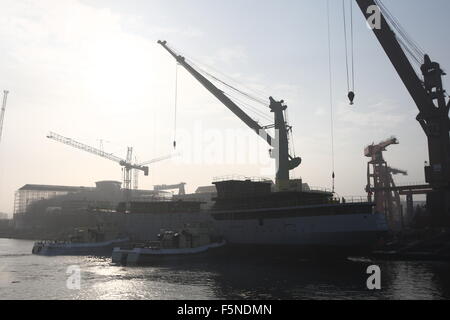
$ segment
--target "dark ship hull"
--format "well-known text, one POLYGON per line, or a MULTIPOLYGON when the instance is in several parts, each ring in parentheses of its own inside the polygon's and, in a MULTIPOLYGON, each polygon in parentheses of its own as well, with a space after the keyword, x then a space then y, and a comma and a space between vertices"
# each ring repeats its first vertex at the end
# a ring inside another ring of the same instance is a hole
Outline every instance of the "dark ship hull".
POLYGON ((316 255, 323 256, 363 254, 370 252, 388 229, 384 215, 373 213, 373 204, 365 201, 344 201, 334 199, 332 193, 321 191, 295 191, 271 192, 272 184, 268 182, 240 181, 216 181, 217 196, 211 209, 200 210, 200 202, 174 201, 161 204, 152 203, 135 205, 135 212, 128 215, 129 232, 139 235, 138 239, 153 240, 161 229, 181 228, 185 223, 204 221, 211 222, 217 233, 227 241, 227 246, 233 254, 240 252, 246 255, 254 253, 271 255, 278 254, 316 255))
POLYGON ((388 229, 384 215, 373 213, 373 203, 361 201, 348 202, 334 199, 332 193, 321 191, 297 191, 271 192, 269 183, 248 181, 224 181, 215 183, 218 191, 218 195, 212 214, 217 227, 231 245, 249 253, 253 252, 275 254, 296 253, 304 255, 363 254, 368 252, 373 248, 388 229))

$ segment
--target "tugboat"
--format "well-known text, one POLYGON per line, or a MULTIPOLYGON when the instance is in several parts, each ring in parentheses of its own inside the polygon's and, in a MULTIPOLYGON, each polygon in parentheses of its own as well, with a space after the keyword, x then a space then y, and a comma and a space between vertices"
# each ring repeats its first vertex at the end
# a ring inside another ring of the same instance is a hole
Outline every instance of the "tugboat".
POLYGON ((212 234, 210 224, 204 223, 195 224, 195 223, 187 224, 181 231, 166 230, 162 230, 158 237, 158 241, 149 242, 142 244, 136 244, 130 247, 120 247, 114 248, 112 255, 112 262, 116 264, 129 265, 136 265, 159 261, 164 261, 195 256, 201 256, 206 253, 225 246, 226 241, 219 237, 212 234))
POLYGON ((70 256, 84 255, 101 256, 110 256, 114 247, 128 242, 130 238, 123 236, 108 236, 108 234, 97 229, 76 229, 73 235, 68 235, 67 240, 51 241, 41 241, 35 242, 31 253, 38 255, 53 256, 63 255, 70 256))

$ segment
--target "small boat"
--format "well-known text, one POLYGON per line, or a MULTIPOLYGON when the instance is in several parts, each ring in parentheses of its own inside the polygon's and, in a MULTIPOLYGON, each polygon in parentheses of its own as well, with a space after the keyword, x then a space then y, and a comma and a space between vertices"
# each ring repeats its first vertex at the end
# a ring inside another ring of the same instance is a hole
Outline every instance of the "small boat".
POLYGON ((212 236, 210 230, 202 226, 196 226, 189 224, 180 231, 162 230, 158 237, 158 241, 151 242, 140 244, 136 244, 126 247, 118 247, 113 249, 112 258, 112 262, 116 264, 129 265, 136 265, 160 261, 165 261, 175 259, 183 259, 191 257, 197 257, 223 247, 227 244, 221 237, 212 236))
POLYGON ((88 255, 97 256, 111 256, 113 248, 129 242, 129 237, 110 237, 107 241, 104 233, 94 229, 77 229, 75 235, 68 236, 68 240, 50 241, 39 241, 35 242, 31 253, 38 255, 51 256, 65 255, 68 256, 88 255))

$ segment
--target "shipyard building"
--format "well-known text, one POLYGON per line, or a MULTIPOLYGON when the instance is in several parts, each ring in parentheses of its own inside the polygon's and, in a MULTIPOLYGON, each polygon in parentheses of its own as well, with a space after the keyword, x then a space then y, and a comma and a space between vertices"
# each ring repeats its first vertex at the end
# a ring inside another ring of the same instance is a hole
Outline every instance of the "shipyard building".
MULTIPOLYGON (((17 231, 25 231, 44 232, 51 234, 78 227, 95 227, 100 224, 109 223, 121 224, 122 215, 115 213, 119 203, 124 201, 126 193, 121 187, 121 183, 116 181, 101 181, 96 183, 96 187, 83 187, 27 184, 15 192, 14 211, 14 226, 17 231)), ((142 190, 132 190, 130 195, 132 201, 148 201, 172 196, 165 191, 142 190)))

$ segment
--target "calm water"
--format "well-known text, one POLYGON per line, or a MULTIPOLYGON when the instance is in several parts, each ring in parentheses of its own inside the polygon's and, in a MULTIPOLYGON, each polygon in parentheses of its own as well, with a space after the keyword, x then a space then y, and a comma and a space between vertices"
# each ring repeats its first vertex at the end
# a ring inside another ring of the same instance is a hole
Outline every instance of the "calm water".
POLYGON ((316 262, 297 260, 251 261, 224 259, 224 261, 204 262, 200 261, 140 268, 113 266, 108 258, 76 257, 43 257, 31 255, 33 242, 27 241, 0 239, 0 299, 203 299, 376 299, 450 299, 450 264, 438 262, 387 262, 360 260, 341 262, 316 262), (382 272, 382 291, 370 292, 366 287, 366 268, 373 264, 380 265, 382 272), (67 267, 77 264, 81 269, 81 290, 67 290, 67 267))

